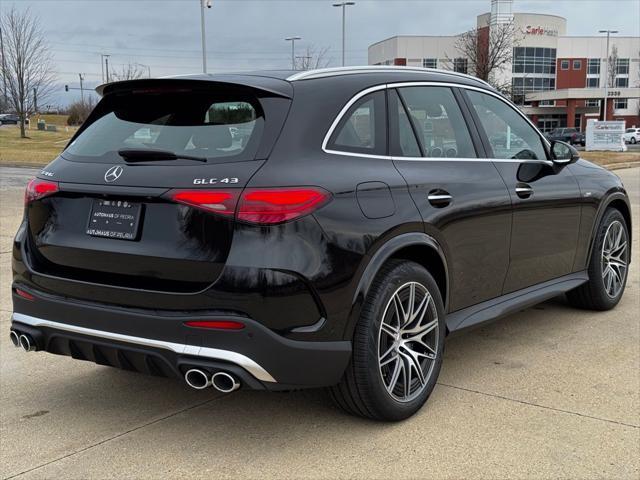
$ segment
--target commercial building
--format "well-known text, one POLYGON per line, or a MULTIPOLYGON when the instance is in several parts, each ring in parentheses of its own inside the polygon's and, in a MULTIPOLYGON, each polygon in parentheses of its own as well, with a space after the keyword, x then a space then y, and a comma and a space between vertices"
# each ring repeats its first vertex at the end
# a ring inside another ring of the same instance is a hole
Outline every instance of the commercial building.
MULTIPOLYGON (((479 48, 487 48, 490 29, 496 25, 514 23, 513 62, 493 79, 497 84, 509 86, 513 101, 545 132, 557 127, 577 127, 584 130, 588 118, 604 118, 605 85, 607 85, 607 120, 625 120, 628 126, 640 126, 640 37, 611 35, 608 56, 606 36, 567 36, 567 19, 555 15, 528 13, 513 13, 513 0, 492 0, 490 12, 478 16, 476 24, 479 48)), ((459 34, 448 36, 398 35, 371 45, 368 52, 369 65, 403 65, 445 69, 472 74, 468 59, 457 49, 459 34)))

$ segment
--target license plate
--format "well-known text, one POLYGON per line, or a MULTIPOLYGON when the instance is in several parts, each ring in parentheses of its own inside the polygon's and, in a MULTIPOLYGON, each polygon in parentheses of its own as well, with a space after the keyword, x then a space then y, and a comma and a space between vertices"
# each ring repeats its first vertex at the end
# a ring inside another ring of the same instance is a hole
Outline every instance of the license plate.
POLYGON ((141 210, 141 204, 118 200, 109 200, 95 199, 93 203, 86 231, 87 235, 126 240, 135 240, 137 236, 141 210))

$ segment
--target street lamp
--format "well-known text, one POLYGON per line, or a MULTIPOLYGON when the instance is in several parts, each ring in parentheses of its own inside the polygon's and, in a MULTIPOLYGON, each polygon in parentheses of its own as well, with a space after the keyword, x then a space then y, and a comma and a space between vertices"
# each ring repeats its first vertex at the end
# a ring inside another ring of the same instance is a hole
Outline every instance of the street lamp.
POLYGON ((199 0, 200 4, 201 16, 201 33, 202 53, 202 57, 203 73, 207 74, 206 53, 205 27, 205 23, 204 10, 205 6, 210 9, 212 6, 212 0, 199 0))
POLYGON ((292 42, 291 43, 291 54, 292 70, 295 70, 295 41, 297 40, 301 40, 302 38, 298 36, 294 36, 290 37, 287 37, 283 40, 292 42))
MULTIPOLYGON (((599 33, 607 35, 606 48, 605 78, 605 84, 604 107, 603 120, 606 121, 607 119, 607 108, 608 92, 609 84, 608 86, 609 68, 609 53, 610 35, 613 34, 620 33, 616 30, 600 30, 599 33)), ((616 68, 616 66, 613 67, 616 68)))
POLYGON ((342 7, 342 66, 345 66, 345 23, 346 25, 345 17, 346 7, 355 5, 355 1, 343 1, 345 2, 333 3, 333 7, 342 7))

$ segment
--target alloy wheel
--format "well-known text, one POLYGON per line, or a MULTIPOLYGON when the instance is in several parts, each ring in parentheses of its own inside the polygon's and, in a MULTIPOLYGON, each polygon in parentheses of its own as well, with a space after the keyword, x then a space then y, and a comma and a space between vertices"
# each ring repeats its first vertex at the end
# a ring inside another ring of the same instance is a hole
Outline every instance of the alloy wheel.
POLYGON ((602 277, 605 290, 608 296, 615 299, 620 293, 623 287, 627 272, 628 264, 628 241, 626 231, 624 227, 620 221, 616 220, 609 225, 605 234, 601 255, 602 277))
POLYGON ((378 336, 378 367, 385 387, 390 396, 401 402, 409 402, 419 396, 425 388, 432 374, 437 357, 439 337, 439 327, 437 310, 433 299, 426 288, 421 283, 409 282, 398 288, 389 301, 384 311, 378 336))

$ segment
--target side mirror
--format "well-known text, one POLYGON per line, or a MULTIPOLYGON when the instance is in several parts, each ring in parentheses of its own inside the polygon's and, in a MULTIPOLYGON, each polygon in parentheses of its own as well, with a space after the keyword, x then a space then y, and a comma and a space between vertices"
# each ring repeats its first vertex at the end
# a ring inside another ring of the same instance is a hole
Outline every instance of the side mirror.
POLYGON ((551 141, 551 152, 552 160, 555 164, 560 165, 564 165, 576 162, 580 157, 579 152, 572 146, 567 143, 560 141, 551 141))

